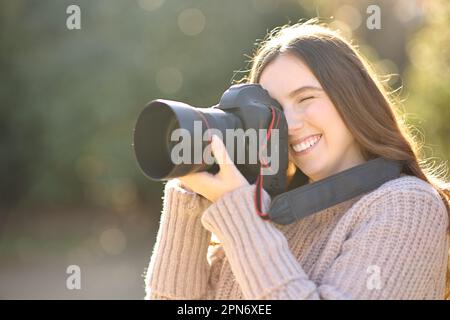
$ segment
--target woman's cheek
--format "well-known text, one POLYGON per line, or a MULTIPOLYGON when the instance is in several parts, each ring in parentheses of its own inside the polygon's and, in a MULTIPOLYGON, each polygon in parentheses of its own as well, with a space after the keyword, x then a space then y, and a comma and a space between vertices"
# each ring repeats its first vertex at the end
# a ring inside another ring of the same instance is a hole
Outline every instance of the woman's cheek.
POLYGON ((313 130, 317 131, 317 133, 322 133, 322 142, 323 147, 322 151, 325 151, 330 157, 333 153, 333 149, 332 146, 335 133, 335 126, 338 124, 333 116, 333 114, 326 102, 322 101, 311 106, 311 108, 308 108, 308 117, 310 125, 313 126, 313 130))
POLYGON ((320 131, 320 133, 324 133, 321 130, 325 130, 323 129, 326 128, 326 122, 328 122, 328 116, 326 110, 322 104, 318 103, 311 103, 305 110, 305 116, 310 124, 315 130, 320 130, 320 131))

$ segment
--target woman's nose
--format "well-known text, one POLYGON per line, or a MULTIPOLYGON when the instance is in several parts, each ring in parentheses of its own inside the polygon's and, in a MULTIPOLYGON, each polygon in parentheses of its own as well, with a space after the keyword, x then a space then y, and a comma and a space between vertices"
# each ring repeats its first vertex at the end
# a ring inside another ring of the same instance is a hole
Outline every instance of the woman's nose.
POLYGON ((304 123, 303 120, 298 117, 298 116, 299 115, 295 116, 290 112, 286 110, 285 112, 284 112, 288 127, 288 134, 291 135, 292 135, 297 131, 302 128, 304 123))

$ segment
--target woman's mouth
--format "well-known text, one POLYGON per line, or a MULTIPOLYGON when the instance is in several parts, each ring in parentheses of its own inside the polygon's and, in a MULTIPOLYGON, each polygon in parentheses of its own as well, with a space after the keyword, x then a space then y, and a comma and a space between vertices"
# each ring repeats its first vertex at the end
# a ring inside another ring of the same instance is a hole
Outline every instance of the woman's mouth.
POLYGON ((310 137, 307 140, 297 144, 291 144, 291 148, 293 152, 296 156, 304 155, 310 152, 318 143, 321 140, 322 134, 318 134, 310 137))

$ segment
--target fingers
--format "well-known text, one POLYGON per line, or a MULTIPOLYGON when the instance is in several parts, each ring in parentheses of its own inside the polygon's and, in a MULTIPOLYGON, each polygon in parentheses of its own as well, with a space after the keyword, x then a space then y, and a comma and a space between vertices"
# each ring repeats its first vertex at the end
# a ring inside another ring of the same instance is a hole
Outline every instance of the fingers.
POLYGON ((179 183, 180 187, 190 192, 193 192, 192 188, 189 185, 184 179, 184 177, 180 177, 175 179, 178 179, 179 183))
POLYGON ((214 175, 208 172, 199 172, 187 175, 179 178, 182 182, 186 186, 207 199, 214 202, 225 193, 231 191, 244 185, 248 185, 248 181, 246 179, 239 171, 231 159, 222 140, 218 136, 213 136, 211 143, 211 150, 216 160, 220 167, 220 169, 218 173, 214 175))
POLYGON ((199 173, 194 173, 183 176, 178 178, 182 183, 183 186, 188 187, 189 191, 193 191, 200 194, 204 194, 204 190, 206 190, 212 186, 210 185, 214 185, 215 180, 214 179, 214 175, 211 174, 207 172, 197 172, 199 173))
POLYGON ((213 154, 216 159, 217 163, 219 164, 220 168, 226 170, 233 166, 234 169, 234 164, 229 155, 223 142, 218 136, 214 135, 213 134, 211 146, 213 154))

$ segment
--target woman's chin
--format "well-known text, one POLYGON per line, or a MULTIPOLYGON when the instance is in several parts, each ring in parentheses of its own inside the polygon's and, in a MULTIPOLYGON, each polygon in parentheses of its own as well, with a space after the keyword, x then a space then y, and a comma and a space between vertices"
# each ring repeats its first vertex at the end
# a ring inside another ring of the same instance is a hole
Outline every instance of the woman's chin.
POLYGON ((296 161, 296 167, 300 170, 312 180, 316 181, 317 177, 321 177, 321 172, 324 172, 324 165, 315 161, 315 162, 310 161, 310 162, 299 163, 299 161, 296 161))

